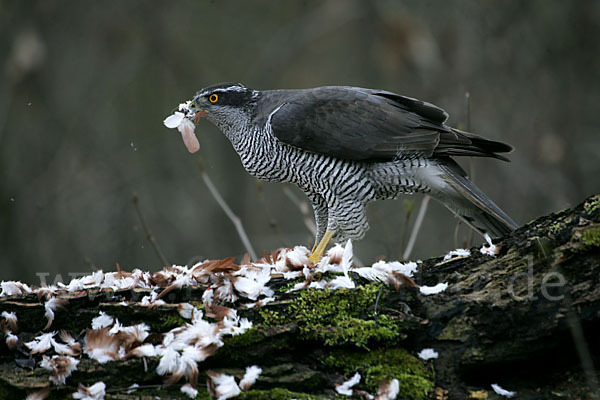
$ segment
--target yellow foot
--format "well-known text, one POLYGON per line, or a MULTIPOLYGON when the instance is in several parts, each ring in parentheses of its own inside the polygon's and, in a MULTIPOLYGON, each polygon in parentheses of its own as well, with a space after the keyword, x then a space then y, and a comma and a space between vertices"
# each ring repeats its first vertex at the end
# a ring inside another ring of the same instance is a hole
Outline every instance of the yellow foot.
POLYGON ((324 235, 320 242, 314 245, 309 258, 315 265, 320 261, 324 253, 326 248, 333 236, 332 232, 327 231, 324 235))

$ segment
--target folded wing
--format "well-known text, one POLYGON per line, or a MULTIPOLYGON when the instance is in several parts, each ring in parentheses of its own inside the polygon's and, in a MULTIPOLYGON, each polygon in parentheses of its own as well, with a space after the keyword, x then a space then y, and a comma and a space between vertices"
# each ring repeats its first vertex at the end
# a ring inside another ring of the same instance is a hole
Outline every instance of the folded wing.
POLYGON ((288 98, 270 117, 272 132, 280 141, 305 150, 351 160, 389 160, 399 157, 407 157, 418 155, 425 157, 440 156, 474 156, 491 157, 506 160, 500 153, 512 151, 511 146, 452 128, 444 124, 448 116, 445 111, 431 104, 415 99, 384 91, 347 87, 324 87, 307 91, 300 91, 288 98))

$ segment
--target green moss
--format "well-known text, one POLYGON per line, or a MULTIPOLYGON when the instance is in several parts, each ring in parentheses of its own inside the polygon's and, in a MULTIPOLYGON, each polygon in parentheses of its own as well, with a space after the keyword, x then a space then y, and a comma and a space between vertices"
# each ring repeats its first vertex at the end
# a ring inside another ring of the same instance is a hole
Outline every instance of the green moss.
POLYGON ((600 246, 600 226, 595 226, 582 232, 582 242, 584 246, 589 247, 596 247, 600 246))
POLYGON ((400 328, 397 322, 392 318, 384 314, 380 314, 376 323, 373 312, 369 310, 375 303, 378 292, 381 286, 377 284, 371 284, 352 289, 325 290, 311 289, 301 291, 298 296, 292 300, 286 312, 260 311, 266 326, 278 326, 292 323, 297 325, 303 338, 311 340, 317 340, 329 346, 350 344, 365 349, 370 341, 379 341, 391 343, 401 339, 400 328))
POLYGON ((196 400, 211 400, 212 398, 212 397, 209 392, 206 388, 198 388, 198 393, 195 399, 196 400))
POLYGON ((369 352, 362 352, 342 350, 337 350, 323 360, 326 367, 341 369, 345 375, 350 376, 359 370, 363 378, 363 386, 369 393, 376 393, 381 382, 393 379, 398 379, 400 383, 399 397, 415 400, 426 399, 428 394, 434 388, 433 373, 423 363, 403 349, 397 348, 384 348, 369 352))
POLYGON ((251 328, 242 334, 234 336, 229 336, 224 338, 224 342, 226 346, 231 347, 237 348, 250 346, 260 342, 264 339, 264 335, 260 334, 255 326, 251 328))
POLYGON ((584 205, 584 209, 586 213, 591 214, 600 209, 600 195, 597 195, 590 198, 586 201, 584 205))
POLYGON ((463 354, 461 358, 462 361, 467 363, 471 363, 472 364, 476 362, 481 362, 485 360, 486 355, 485 350, 479 347, 471 347, 473 348, 468 348, 463 354))
POLYGON ((549 227, 548 230, 551 234, 555 234, 559 232, 565 227, 565 223, 561 221, 559 222, 557 222, 549 227))
POLYGON ((166 332, 174 328, 185 325, 188 321, 184 319, 178 314, 170 313, 163 316, 157 320, 150 320, 145 322, 151 327, 151 332, 166 332))
POLYGON ((279 326, 287 324, 287 318, 276 311, 268 309, 260 309, 259 314, 264 321, 266 322, 268 326, 279 326))
POLYGON ((305 278, 303 277, 301 278, 299 278, 291 280, 281 286, 278 290, 278 291, 282 293, 287 292, 292 289, 293 289, 296 284, 305 281, 305 278))
POLYGON ((473 331, 471 323, 469 319, 465 317, 456 317, 449 321, 449 322, 443 330, 438 337, 439 340, 454 340, 464 342, 471 336, 473 331))
MULTIPOLYGON (((286 389, 276 388, 269 390, 251 390, 247 392, 243 392, 236 398, 246 400, 273 400, 296 399, 300 400, 327 399, 331 399, 332 397, 319 396, 307 394, 305 393, 293 392, 286 389)), ((336 396, 335 398, 340 398, 342 397, 336 396)))

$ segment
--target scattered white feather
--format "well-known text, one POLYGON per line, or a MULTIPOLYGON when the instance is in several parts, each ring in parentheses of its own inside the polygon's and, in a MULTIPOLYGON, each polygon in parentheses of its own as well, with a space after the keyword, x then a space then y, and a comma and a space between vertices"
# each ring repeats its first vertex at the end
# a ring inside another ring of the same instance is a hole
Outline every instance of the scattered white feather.
POLYGON ((453 250, 448 253, 444 256, 443 261, 446 261, 456 257, 457 258, 467 257, 471 254, 469 250, 461 248, 460 248, 453 250))
POLYGON ((241 277, 234 277, 233 284, 236 290, 243 296, 255 301, 264 289, 264 284, 248 278, 239 276, 241 277))
POLYGON ((192 319, 192 317, 196 309, 192 304, 188 303, 180 303, 178 306, 178 311, 181 317, 185 319, 192 319))
POLYGON ((14 335, 11 331, 5 333, 6 337, 5 340, 6 344, 9 349, 14 349, 17 345, 19 341, 18 336, 14 335))
POLYGON ((301 267, 307 265, 309 261, 308 256, 309 256, 309 252, 307 248, 303 246, 295 246, 294 249, 286 253, 286 256, 290 262, 292 264, 297 267, 301 267))
POLYGON ((156 370, 159 375, 164 375, 172 373, 177 369, 180 357, 180 353, 170 346, 167 346, 161 354, 161 358, 156 370))
POLYGON ((58 332, 54 331, 56 332, 51 332, 40 335, 36 337, 31 341, 24 344, 30 349, 32 354, 44 353, 52 347, 54 341, 53 336, 58 332))
POLYGON ((79 352, 73 350, 70 345, 60 343, 52 339, 52 344, 55 352, 59 354, 59 355, 74 356, 79 354, 79 352))
POLYGON ((126 393, 129 394, 131 394, 138 390, 138 389, 140 385, 136 383, 134 383, 127 388, 128 389, 126 393))
POLYGON ((158 355, 158 353, 154 345, 148 343, 137 347, 132 350, 131 351, 131 355, 138 357, 153 357, 158 355))
POLYGON ((12 332, 17 332, 17 327, 18 319, 15 312, 10 312, 4 311, 0 314, 6 321, 9 328, 12 332))
POLYGON ((497 384, 491 384, 491 386, 495 393, 506 397, 511 398, 517 393, 513 391, 509 391, 505 389, 504 389, 497 384))
POLYGON ((353 248, 352 243, 350 239, 349 238, 342 254, 342 259, 340 265, 343 269, 344 270, 344 274, 347 275, 347 271, 352 267, 353 255, 353 248))
POLYGON ((249 389, 256 381, 262 372, 261 368, 255 365, 247 367, 245 373, 239 384, 240 389, 245 391, 249 389))
POLYGON ((179 360, 178 366, 173 375, 179 377, 186 377, 188 381, 194 380, 198 373, 198 362, 201 362, 208 357, 207 356, 206 352, 196 347, 192 346, 187 346, 183 351, 179 360))
POLYGON ((335 245, 328 250, 327 255, 330 259, 338 259, 338 260, 342 259, 344 251, 344 246, 338 243, 335 244, 335 245))
POLYGON ((62 330, 59 332, 59 336, 62 341, 70 346, 74 346, 78 344, 75 340, 71 335, 70 333, 64 330, 62 330))
POLYGON ((114 335, 120 332, 123 327, 122 326, 117 317, 114 322, 111 328, 108 332, 110 335, 114 335))
POLYGON ((311 282, 308 286, 309 289, 324 289, 327 283, 327 282, 323 280, 321 281, 315 281, 311 282))
POLYGON ((245 333, 248 330, 252 328, 252 322, 247 319, 248 318, 243 318, 239 319, 236 314, 236 319, 230 319, 226 316, 223 320, 224 327, 221 332, 223 334, 228 334, 234 336, 245 333))
POLYGON ((392 379, 389 383, 381 385, 378 390, 378 393, 375 399, 378 400, 395 400, 399 393, 399 383, 398 379, 392 379))
POLYGON ((40 365, 43 368, 52 372, 49 378, 55 385, 65 385, 66 378, 71 377, 72 372, 76 370, 79 360, 69 356, 60 356, 56 355, 51 357, 51 358, 44 355, 40 365))
POLYGON ((409 277, 412 277, 418 268, 417 263, 413 262, 401 263, 397 261, 388 262, 384 261, 378 261, 371 266, 374 268, 385 273, 398 272, 409 277))
POLYGON ((289 280, 298 278, 302 276, 304 276, 303 275, 302 271, 301 271, 295 270, 297 271, 287 271, 283 273, 283 277, 285 280, 289 280))
POLYGON ((426 295, 431 295, 439 293, 444 291, 447 289, 448 285, 447 283, 438 283, 438 284, 432 287, 428 286, 420 286, 419 289, 421 294, 426 295))
POLYGON ((310 268, 306 266, 302 268, 302 274, 307 280, 312 274, 312 272, 310 268))
POLYGON ((142 344, 149 335, 150 327, 144 323, 138 324, 126 327, 121 326, 118 332, 115 333, 120 333, 126 337, 129 337, 130 341, 138 342, 142 344))
POLYGON ((418 353, 418 357, 424 360, 426 360, 438 358, 439 355, 434 349, 430 348, 424 348, 418 353))
POLYGON ((59 299, 53 296, 48 300, 44 304, 45 312, 45 316, 47 320, 47 323, 44 329, 45 330, 49 328, 53 322, 55 315, 55 311, 58 307, 62 307, 66 300, 59 299))
POLYGON ((0 286, 2 290, 0 293, 0 297, 4 296, 8 296, 24 294, 31 293, 32 289, 24 283, 15 281, 1 281, 0 286))
POLYGON ((202 299, 203 303, 206 304, 211 305, 213 302, 214 295, 214 291, 212 288, 208 288, 203 292, 202 299))
POLYGON ((113 317, 108 315, 104 312, 103 311, 99 311, 99 316, 92 319, 92 329, 101 329, 105 327, 111 326, 114 322, 114 321, 113 317))
POLYGON ((325 284, 324 287, 330 289, 334 289, 332 290, 343 288, 349 289, 353 289, 356 287, 354 282, 347 276, 341 276, 333 279, 325 284))
POLYGON ((198 394, 198 390, 193 387, 192 386, 190 383, 185 383, 187 384, 182 385, 180 389, 180 391, 189 397, 189 398, 194 399, 196 398, 198 394))
POLYGON ((86 400, 103 400, 105 395, 105 391, 106 385, 100 381, 91 386, 87 387, 80 384, 78 391, 72 394, 73 399, 86 400))
POLYGON ((347 396, 352 396, 353 392, 352 387, 359 383, 361 379, 361 375, 357 372, 353 377, 339 385, 336 385, 336 390, 339 394, 347 396))
POLYGON ((214 295, 213 297, 219 300, 223 300, 224 301, 233 303, 233 302, 237 301, 238 297, 234 292, 234 288, 232 283, 230 279, 224 279, 220 284, 214 291, 214 295))
POLYGON ((96 330, 87 330, 84 340, 84 352, 91 358, 97 361, 101 364, 111 361, 117 360, 122 358, 119 353, 121 340, 109 332, 107 327, 96 330))
POLYGON ((212 382, 212 388, 213 386, 212 394, 219 400, 223 400, 231 398, 239 395, 241 391, 239 387, 235 381, 235 377, 221 373, 216 373, 208 370, 207 374, 212 382))
POLYGON ((488 245, 489 246, 483 245, 480 250, 481 254, 485 254, 493 257, 497 255, 499 251, 499 248, 495 245, 494 245, 490 236, 486 233, 485 232, 484 237, 488 245))
POLYGON ((16 323, 17 321, 18 320, 15 312, 11 312, 3 311, 0 315, 8 321, 11 321, 16 323))
POLYGON ((305 284, 308 282, 299 282, 295 284, 294 285, 290 290, 289 288, 288 292, 292 292, 304 289, 307 285, 305 284))
POLYGON ((265 297, 256 302, 256 303, 258 307, 262 307, 275 300, 275 298, 270 296, 269 297, 265 297))

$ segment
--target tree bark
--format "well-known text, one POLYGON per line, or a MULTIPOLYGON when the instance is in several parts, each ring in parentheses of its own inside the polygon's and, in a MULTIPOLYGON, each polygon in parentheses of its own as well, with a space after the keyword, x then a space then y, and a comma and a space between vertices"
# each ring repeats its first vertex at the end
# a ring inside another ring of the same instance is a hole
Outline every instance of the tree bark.
MULTIPOLYGON (((399 398, 418 399, 486 399, 503 398, 492 391, 491 383, 517 393, 515 398, 542 399, 598 399, 598 373, 593 369, 600 361, 600 195, 595 195, 576 207, 536 219, 498 242, 499 252, 495 257, 484 254, 472 247, 470 256, 443 261, 442 256, 424 261, 413 278, 420 286, 448 282, 448 290, 425 297, 408 279, 398 289, 366 281, 352 273, 357 289, 285 291, 291 285, 282 279, 273 279, 269 284, 276 292, 274 301, 259 309, 237 310, 255 324, 245 334, 228 338, 213 356, 199 364, 199 398, 209 398, 205 383, 207 370, 223 372, 240 379, 248 365, 257 365, 264 369, 255 385, 238 397, 250 399, 290 398, 331 398, 336 396, 335 387, 359 371, 363 379, 355 388, 375 395, 381 382, 396 378, 400 384, 399 398), (433 348, 440 356, 425 362, 416 356, 424 348, 433 348)), ((0 347, 0 398, 23 398, 26 392, 52 387, 49 398, 68 398, 80 382, 87 385, 103 380, 107 387, 106 399, 185 398, 179 389, 183 382, 168 386, 155 370, 159 361, 157 357, 137 358, 100 364, 82 355, 77 369, 63 386, 49 386, 49 372, 39 367, 40 355, 31 355, 23 344, 42 332, 46 324, 44 304, 34 294, 0 297, 0 311, 15 312, 19 319, 19 347, 11 351, 2 340, 0 347), (128 394, 124 389, 135 382, 143 388, 128 394)), ((63 309, 58 309, 50 330, 67 330, 81 342, 94 317, 102 310, 127 325, 143 322, 152 327, 147 343, 160 344, 163 333, 186 322, 177 314, 177 304, 184 301, 201 306, 203 287, 174 290, 165 297, 166 305, 150 307, 141 305, 138 301, 150 291, 139 289, 107 293, 94 290, 61 295, 69 300, 63 309)))

